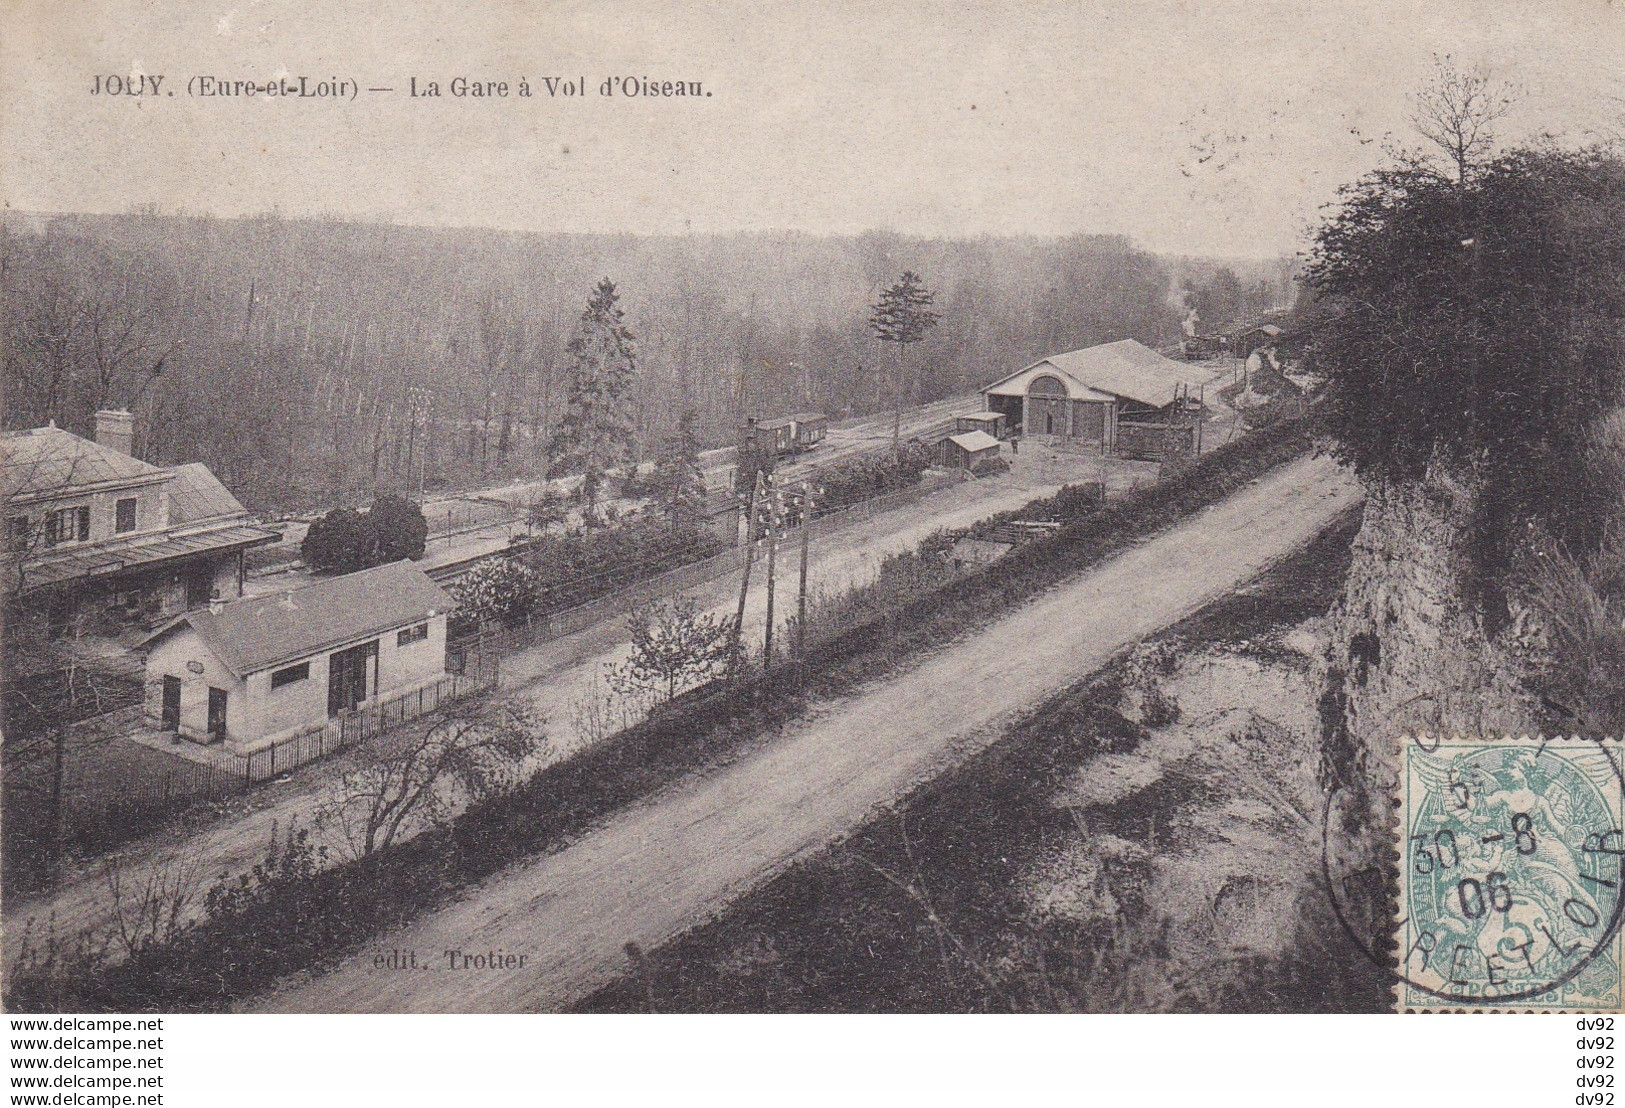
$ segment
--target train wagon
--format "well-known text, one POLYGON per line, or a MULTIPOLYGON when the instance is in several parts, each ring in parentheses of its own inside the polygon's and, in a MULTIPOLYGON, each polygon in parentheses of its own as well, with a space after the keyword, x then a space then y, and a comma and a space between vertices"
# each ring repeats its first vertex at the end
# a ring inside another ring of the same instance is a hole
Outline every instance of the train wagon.
POLYGON ((818 412, 803 412, 787 417, 792 421, 794 448, 798 451, 809 449, 823 441, 827 434, 829 420, 825 414, 818 412))
POLYGON ((758 438, 765 441, 778 455, 793 453, 795 442, 794 434, 795 428, 794 422, 787 416, 773 419, 758 420, 753 423, 753 431, 758 438))
POLYGON ((828 419, 823 413, 806 412, 772 419, 754 421, 751 426, 756 434, 764 436, 779 456, 794 454, 810 448, 822 441, 827 436, 828 419))

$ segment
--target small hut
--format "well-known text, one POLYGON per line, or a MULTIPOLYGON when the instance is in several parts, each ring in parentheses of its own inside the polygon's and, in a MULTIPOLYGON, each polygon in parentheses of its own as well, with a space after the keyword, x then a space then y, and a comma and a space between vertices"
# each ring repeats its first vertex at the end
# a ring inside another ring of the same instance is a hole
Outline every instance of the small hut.
POLYGON ((1000 450, 999 440, 984 431, 970 431, 953 435, 944 440, 942 462, 947 467, 970 469, 979 461, 998 457, 1000 450))
POLYGON ((956 416, 956 433, 964 433, 981 431, 998 440, 1007 438, 1007 418, 1004 412, 983 411, 956 416))

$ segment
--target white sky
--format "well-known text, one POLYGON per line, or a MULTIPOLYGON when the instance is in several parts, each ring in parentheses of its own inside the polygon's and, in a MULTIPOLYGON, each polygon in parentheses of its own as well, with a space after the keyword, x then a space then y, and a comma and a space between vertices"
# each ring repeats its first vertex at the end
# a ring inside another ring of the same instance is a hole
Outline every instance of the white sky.
POLYGON ((1504 128, 1511 139, 1547 130, 1577 141, 1618 126, 1625 109, 1625 4, 1615 0, 1348 0, 1329 4, 1188 0, 944 3, 617 3, 486 0, 315 4, 300 0, 6 0, 0 62, 0 188, 14 209, 119 211, 143 202, 230 215, 267 209, 537 230, 665 232, 792 228, 818 233, 882 227, 919 234, 1121 232, 1156 250, 1260 256, 1295 249, 1318 206, 1376 159, 1384 131, 1406 132, 1407 99, 1441 51, 1525 87, 1524 107, 1504 128), (262 80, 281 74, 350 78, 403 91, 350 103, 188 99, 184 84, 194 74, 262 80), (589 86, 620 73, 702 81, 715 95, 701 100, 548 100, 540 77, 585 75, 589 86), (409 76, 445 82, 455 75, 532 80, 532 100, 413 102, 403 94, 409 76), (94 74, 165 74, 164 98, 138 100, 90 96, 94 74))

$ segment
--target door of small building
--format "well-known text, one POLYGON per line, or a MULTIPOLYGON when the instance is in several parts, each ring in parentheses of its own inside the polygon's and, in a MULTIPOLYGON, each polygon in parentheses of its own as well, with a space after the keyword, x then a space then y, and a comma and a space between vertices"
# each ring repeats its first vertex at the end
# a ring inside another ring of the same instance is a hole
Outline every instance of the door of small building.
POLYGON ((328 716, 336 716, 359 705, 368 698, 369 672, 378 656, 378 640, 373 641, 332 654, 329 661, 328 716))
POLYGON ((208 732, 211 738, 224 739, 227 732, 227 713, 228 695, 226 690, 210 687, 208 705, 208 732))
POLYGON ((181 682, 178 677, 167 675, 162 679, 162 691, 161 712, 162 728, 167 731, 177 731, 180 725, 181 705, 181 682))

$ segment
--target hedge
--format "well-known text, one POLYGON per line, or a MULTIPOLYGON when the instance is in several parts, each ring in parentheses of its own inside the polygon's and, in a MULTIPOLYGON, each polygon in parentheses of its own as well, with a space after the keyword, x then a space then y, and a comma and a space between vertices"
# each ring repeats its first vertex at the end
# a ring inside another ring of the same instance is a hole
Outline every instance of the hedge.
POLYGON ((1215 502, 1313 447, 1307 419, 1276 424, 1208 454, 1170 481, 1130 491, 1103 509, 1016 549, 992 565, 811 645, 803 667, 788 663, 725 685, 689 694, 601 744, 539 772, 514 791, 471 807, 445 828, 434 829, 371 856, 281 884, 225 917, 204 919, 171 941, 148 948, 116 965, 84 964, 48 977, 8 973, 5 1003, 11 1011, 218 1011, 294 972, 331 966, 384 929, 404 923, 514 862, 563 848, 605 816, 681 778, 737 754, 766 730, 801 714, 807 694, 834 695, 962 634, 973 633, 989 618, 1215 502))

